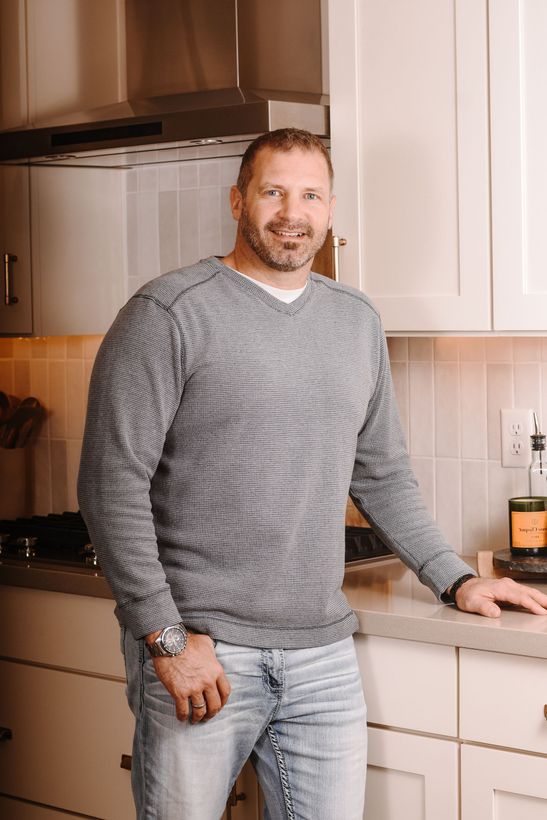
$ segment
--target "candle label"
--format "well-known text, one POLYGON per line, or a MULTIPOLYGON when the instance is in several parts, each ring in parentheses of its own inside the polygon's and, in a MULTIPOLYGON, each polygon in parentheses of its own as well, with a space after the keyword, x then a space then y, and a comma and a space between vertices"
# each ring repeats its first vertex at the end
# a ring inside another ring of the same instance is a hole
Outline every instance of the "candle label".
POLYGON ((523 512, 511 511, 511 548, 547 547, 547 511, 523 512))

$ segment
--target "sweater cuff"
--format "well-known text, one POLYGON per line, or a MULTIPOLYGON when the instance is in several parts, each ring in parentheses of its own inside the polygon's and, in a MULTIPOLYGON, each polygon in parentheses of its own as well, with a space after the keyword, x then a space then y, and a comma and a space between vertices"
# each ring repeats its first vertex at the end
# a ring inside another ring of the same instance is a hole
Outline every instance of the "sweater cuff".
POLYGON ((439 554, 424 564, 418 574, 419 580, 431 589, 439 600, 445 591, 460 578, 464 575, 471 575, 476 577, 477 573, 451 549, 439 553, 439 554))
POLYGON ((158 592, 139 599, 128 601, 116 607, 115 613, 120 623, 128 628, 136 640, 151 633, 180 622, 180 615, 168 588, 158 592))

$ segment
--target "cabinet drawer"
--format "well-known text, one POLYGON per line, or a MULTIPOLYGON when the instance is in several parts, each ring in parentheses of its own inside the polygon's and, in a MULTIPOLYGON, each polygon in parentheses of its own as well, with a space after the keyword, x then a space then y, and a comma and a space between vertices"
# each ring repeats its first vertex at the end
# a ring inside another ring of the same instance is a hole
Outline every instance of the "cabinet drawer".
POLYGON ((81 816, 52 808, 38 805, 0 795, 0 817, 10 820, 70 820, 70 818, 78 820, 81 816))
POLYGON ((133 720, 125 699, 124 685, 115 681, 36 667, 24 664, 0 661, 0 725, 11 729, 13 739, 0 743, 0 792, 14 797, 18 797, 98 818, 115 818, 119 820, 134 818, 129 772, 120 768, 121 754, 132 754, 133 720))
POLYGON ((110 600, 20 587, 2 586, 0 596, 0 622, 11 626, 0 631, 0 656, 100 674, 125 679, 125 670, 119 644, 119 631, 114 614, 114 602, 110 600))
POLYGON ((457 736, 457 675, 456 650, 452 647, 396 639, 357 635, 355 639, 357 653, 367 705, 368 722, 384 725, 450 736, 457 736))
POLYGON ((475 741, 547 754, 547 722, 544 711, 547 700, 547 660, 477 650, 461 649, 460 654, 460 697, 461 715, 460 730, 462 738, 475 741))

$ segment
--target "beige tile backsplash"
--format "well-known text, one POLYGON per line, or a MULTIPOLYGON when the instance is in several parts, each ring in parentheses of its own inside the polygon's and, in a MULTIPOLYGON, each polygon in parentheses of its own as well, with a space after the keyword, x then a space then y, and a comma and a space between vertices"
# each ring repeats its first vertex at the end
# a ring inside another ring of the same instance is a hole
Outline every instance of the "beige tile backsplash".
MULTIPOLYGON (((399 338, 388 339, 397 400, 415 471, 427 504, 450 542, 459 552, 472 553, 481 548, 504 548, 507 543, 507 497, 527 492, 527 470, 501 468, 500 459, 499 407, 534 407, 547 426, 547 338, 399 338)), ((23 398, 31 394, 41 399, 49 414, 38 438, 25 454, 0 450, 0 469, 9 471, 1 486, 0 516, 18 514, 17 505, 26 506, 21 512, 47 513, 77 508, 76 484, 90 372, 101 336, 18 340, 0 339, 0 389, 23 398)))

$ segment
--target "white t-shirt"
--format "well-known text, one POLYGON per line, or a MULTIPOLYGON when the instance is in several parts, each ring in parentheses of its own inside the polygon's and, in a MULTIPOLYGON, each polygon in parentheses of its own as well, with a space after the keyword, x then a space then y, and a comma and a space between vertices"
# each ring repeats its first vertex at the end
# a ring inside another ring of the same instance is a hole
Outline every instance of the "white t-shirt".
POLYGON ((261 287, 273 296, 286 303, 290 303, 294 301, 302 294, 305 289, 306 285, 297 289, 283 289, 265 283, 241 273, 235 269, 230 268, 245 278, 261 287))

